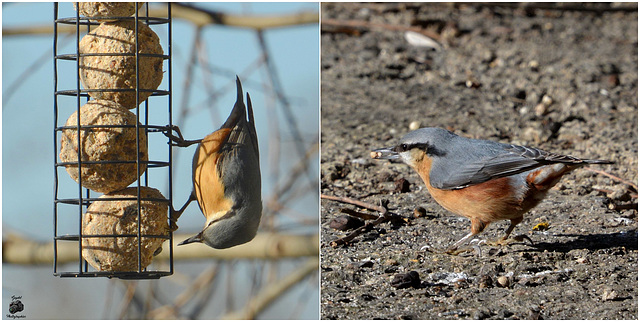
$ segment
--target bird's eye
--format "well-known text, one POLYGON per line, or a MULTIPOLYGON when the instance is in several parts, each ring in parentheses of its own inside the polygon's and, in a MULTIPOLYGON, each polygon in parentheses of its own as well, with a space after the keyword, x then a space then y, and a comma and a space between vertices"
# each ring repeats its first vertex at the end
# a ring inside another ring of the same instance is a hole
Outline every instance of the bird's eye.
POLYGON ((412 146, 408 144, 404 143, 403 144, 399 144, 392 150, 395 151, 395 152, 400 153, 411 150, 412 146))

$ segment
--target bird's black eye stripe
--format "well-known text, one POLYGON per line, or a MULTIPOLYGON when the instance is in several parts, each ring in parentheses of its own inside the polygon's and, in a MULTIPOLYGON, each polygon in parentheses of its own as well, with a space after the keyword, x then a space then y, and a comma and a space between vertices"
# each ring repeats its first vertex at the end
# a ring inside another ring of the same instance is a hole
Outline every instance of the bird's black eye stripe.
POLYGON ((415 148, 422 150, 426 152, 429 147, 429 144, 425 143, 421 143, 407 144, 403 143, 396 146, 393 150, 398 153, 407 151, 411 150, 415 148))
POLYGON ((404 143, 396 146, 393 150, 398 153, 399 153, 407 151, 414 149, 419 149, 423 151, 428 155, 437 156, 444 156, 445 152, 439 149, 438 149, 431 145, 427 143, 418 143, 408 144, 404 143))

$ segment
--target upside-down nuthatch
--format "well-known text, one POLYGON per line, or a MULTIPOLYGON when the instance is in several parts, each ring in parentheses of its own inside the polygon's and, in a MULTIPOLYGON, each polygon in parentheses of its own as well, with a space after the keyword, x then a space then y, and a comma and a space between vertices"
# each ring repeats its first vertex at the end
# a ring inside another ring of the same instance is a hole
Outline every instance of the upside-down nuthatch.
POLYGON ((511 223, 502 240, 506 240, 517 224, 523 220, 523 215, 539 203, 546 195, 547 191, 557 183, 563 175, 576 168, 588 164, 611 164, 613 161, 580 159, 574 157, 552 153, 534 148, 490 141, 465 138, 440 128, 422 128, 409 133, 402 138, 400 143, 394 147, 372 150, 371 157, 378 159, 401 159, 416 170, 425 183, 429 192, 436 201, 447 210, 471 219, 471 232, 455 243, 449 249, 450 253, 479 233, 492 222, 508 219, 511 223))
POLYGON ((243 101, 243 90, 239 79, 237 77, 237 100, 231 113, 220 129, 199 140, 188 141, 184 139, 176 127, 179 137, 168 135, 179 146, 188 146, 195 143, 199 143, 194 156, 192 166, 193 191, 184 206, 179 211, 173 211, 171 216, 172 228, 176 230, 175 222, 191 201, 196 200, 206 220, 203 231, 180 243, 180 245, 196 242, 201 242, 213 248, 223 249, 249 242, 255 237, 262 216, 261 182, 258 143, 251 101, 247 92, 247 108, 243 101))

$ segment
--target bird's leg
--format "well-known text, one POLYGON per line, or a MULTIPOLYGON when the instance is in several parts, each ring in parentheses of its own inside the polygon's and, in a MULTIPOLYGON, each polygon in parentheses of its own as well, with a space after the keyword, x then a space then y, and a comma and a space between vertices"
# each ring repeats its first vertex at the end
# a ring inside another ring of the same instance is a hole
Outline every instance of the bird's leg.
POLYGON ((472 232, 470 232, 462 238, 456 242, 447 249, 447 252, 452 252, 457 250, 459 246, 463 245, 476 235, 472 232))
POLYGON ((465 244, 475 236, 482 232, 486 226, 485 223, 475 218, 471 218, 471 232, 469 233, 445 250, 444 251, 432 249, 427 246, 422 247, 421 250, 427 250, 431 252, 438 253, 445 253, 453 255, 457 255, 463 252, 470 251, 474 250, 471 248, 458 249, 461 245, 465 244))
POLYGON ((447 253, 454 255, 456 255, 468 250, 472 250, 472 248, 458 250, 458 246, 459 247, 469 241, 475 236, 479 234, 484 230, 487 224, 477 218, 473 217, 470 218, 471 222, 471 232, 458 241, 448 248, 447 253))
POLYGON ((515 242, 522 242, 527 239, 532 246, 533 242, 529 237, 525 235, 518 235, 509 239, 509 236, 514 229, 516 225, 518 225, 523 219, 522 215, 518 218, 510 219, 510 225, 506 231, 504 236, 498 240, 494 242, 488 243, 494 245, 506 245, 515 242))
POLYGON ((201 139, 197 140, 185 140, 182 135, 180 130, 178 126, 173 125, 170 132, 164 132, 165 136, 167 136, 171 141, 171 145, 174 146, 183 147, 187 147, 193 144, 199 143, 202 141, 201 139), (175 131, 177 134, 177 136, 173 135, 171 131, 175 131))
POLYGON ((177 211, 171 207, 170 220, 171 225, 170 226, 171 231, 174 231, 178 229, 177 222, 177 221, 187 207, 192 201, 196 200, 195 195, 192 191, 188 199, 182 207, 178 210, 177 211))

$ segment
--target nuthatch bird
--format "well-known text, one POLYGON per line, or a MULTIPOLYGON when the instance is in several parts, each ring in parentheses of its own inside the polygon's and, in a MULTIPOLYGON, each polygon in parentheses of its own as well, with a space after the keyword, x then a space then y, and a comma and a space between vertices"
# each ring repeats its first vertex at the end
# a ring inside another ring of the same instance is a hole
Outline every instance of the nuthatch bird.
POLYGON ((248 92, 247 95, 247 108, 243 101, 243 90, 239 79, 237 77, 237 100, 231 113, 220 129, 208 135, 201 140, 184 140, 178 128, 175 129, 179 137, 167 134, 176 145, 184 147, 199 142, 193 159, 192 168, 193 190, 184 206, 178 211, 173 210, 171 215, 172 229, 177 229, 175 223, 191 201, 196 200, 206 220, 203 231, 179 244, 179 245, 200 242, 217 249, 223 249, 249 242, 255 237, 262 216, 261 182, 258 143, 252 106, 248 92))
POLYGON ((548 152, 534 148, 490 141, 464 138, 442 128, 422 128, 406 134, 395 147, 372 150, 371 157, 378 159, 400 159, 415 169, 425 183, 429 192, 437 203, 449 211, 471 219, 471 232, 455 243, 447 251, 452 252, 485 229, 490 223, 501 220, 510 220, 510 225, 501 241, 505 241, 518 223, 523 220, 523 215, 539 203, 546 195, 547 191, 555 185, 563 175, 578 167, 588 164, 612 164, 612 161, 582 159, 548 152))

